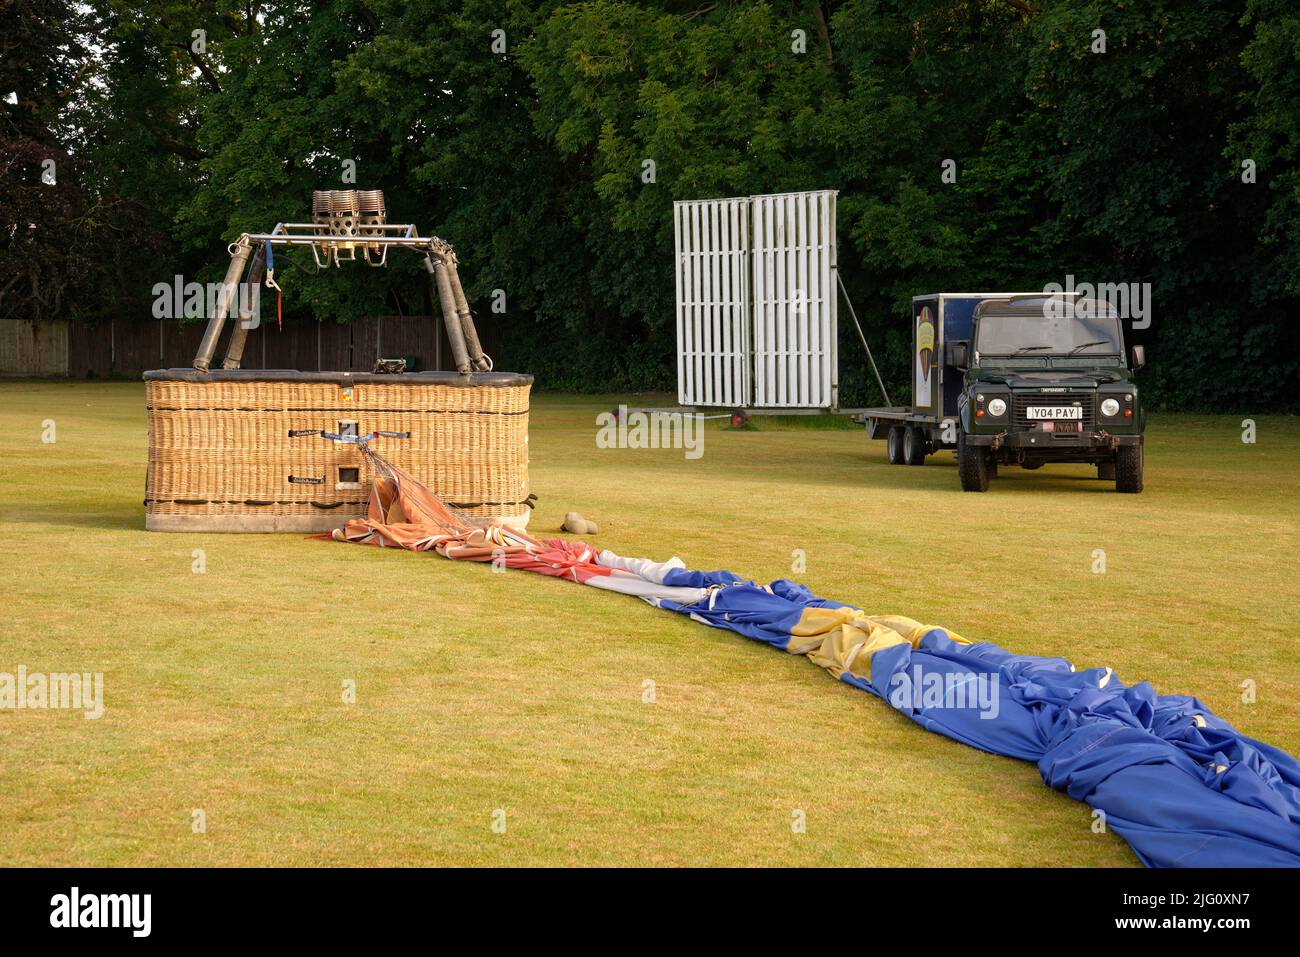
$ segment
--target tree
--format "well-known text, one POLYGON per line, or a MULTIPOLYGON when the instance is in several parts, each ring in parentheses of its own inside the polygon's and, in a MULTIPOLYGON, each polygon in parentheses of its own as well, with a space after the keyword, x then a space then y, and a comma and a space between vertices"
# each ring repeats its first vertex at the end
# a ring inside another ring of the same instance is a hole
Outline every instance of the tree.
MULTIPOLYGON (((412 221, 454 243, 483 326, 500 325, 498 365, 532 370, 546 388, 668 388, 674 375, 672 202, 684 199, 823 188, 839 190, 839 266, 895 396, 906 395, 912 295, 949 288, 1034 289, 1072 274, 1080 281, 1153 284, 1153 327, 1134 333, 1151 347, 1146 394, 1178 408, 1294 408, 1300 400, 1297 331, 1287 320, 1300 300, 1300 122, 1299 19, 1282 0, 1201 3, 1046 0, 849 0, 834 2, 467 0, 323 0, 294 6, 212 0, 95 0, 93 11, 61 0, 0 0, 5 23, 1 84, 25 91, 4 109, 6 229, 0 305, 7 313, 86 316, 146 312, 147 291, 176 272, 216 280, 225 269, 221 249, 238 234, 305 217, 314 188, 383 188, 392 220, 412 221), (58 188, 37 186, 35 164, 50 156, 59 164, 58 188), (1243 160, 1252 160, 1257 182, 1243 182, 1243 160)), ((387 310, 429 310, 428 278, 413 257, 394 257, 388 270, 314 270, 305 251, 278 256, 289 315, 345 321, 387 310)), ((847 322, 841 344, 841 401, 856 405, 877 399, 847 322)))
POLYGON ((65 0, 0 0, 0 316, 32 319, 60 316, 87 308, 97 286, 98 271, 93 252, 94 226, 99 210, 77 185, 77 162, 63 146, 56 130, 60 110, 77 92, 93 62, 79 53, 95 23, 91 15, 65 0))

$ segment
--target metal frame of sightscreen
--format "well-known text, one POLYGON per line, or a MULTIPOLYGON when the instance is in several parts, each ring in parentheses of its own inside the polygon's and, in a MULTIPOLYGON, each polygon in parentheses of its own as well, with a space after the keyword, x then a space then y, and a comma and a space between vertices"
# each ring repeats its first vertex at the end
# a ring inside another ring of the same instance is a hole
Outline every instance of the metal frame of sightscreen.
POLYGON ((838 406, 836 207, 837 190, 824 190, 718 199, 674 202, 678 401, 682 406, 739 408, 781 412, 836 410, 838 406))

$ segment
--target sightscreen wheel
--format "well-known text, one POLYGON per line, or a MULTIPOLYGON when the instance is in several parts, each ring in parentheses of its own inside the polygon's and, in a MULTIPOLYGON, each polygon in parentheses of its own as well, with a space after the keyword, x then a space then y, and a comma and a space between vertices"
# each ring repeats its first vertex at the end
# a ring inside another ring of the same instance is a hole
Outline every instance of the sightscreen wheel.
POLYGON ((1119 446, 1115 466, 1115 487, 1117 492, 1126 493, 1140 493, 1144 486, 1144 457, 1142 445, 1119 446))
POLYGON ((987 450, 982 447, 969 445, 966 440, 966 436, 963 432, 958 439, 958 468, 961 487, 964 492, 984 492, 988 490, 990 477, 989 462, 990 458, 987 450))
POLYGON ((906 464, 915 466, 923 464, 926 457, 926 438, 923 430, 916 427, 909 427, 904 430, 903 445, 903 458, 906 464))
POLYGON ((889 463, 893 465, 904 464, 904 426, 894 426, 889 429, 887 437, 887 458, 889 463))

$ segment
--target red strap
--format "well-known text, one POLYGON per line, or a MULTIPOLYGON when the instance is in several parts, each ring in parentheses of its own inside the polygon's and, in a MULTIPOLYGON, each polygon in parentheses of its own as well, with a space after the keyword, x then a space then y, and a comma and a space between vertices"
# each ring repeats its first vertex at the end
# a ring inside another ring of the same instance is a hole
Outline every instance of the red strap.
POLYGON ((282 330, 282 291, 277 288, 277 325, 280 330, 282 330))

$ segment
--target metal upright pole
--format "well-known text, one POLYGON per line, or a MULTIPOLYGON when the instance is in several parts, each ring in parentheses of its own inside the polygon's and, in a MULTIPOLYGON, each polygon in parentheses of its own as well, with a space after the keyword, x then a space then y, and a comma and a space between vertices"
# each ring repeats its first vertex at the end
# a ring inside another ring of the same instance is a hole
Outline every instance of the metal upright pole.
POLYGON ((247 236, 242 236, 234 243, 231 261, 222 288, 216 310, 210 319, 193 362, 193 367, 197 370, 205 372, 209 370, 221 333, 232 303, 237 294, 237 288, 252 250, 247 236))
MULTIPOLYGON (((239 311, 239 319, 231 333, 225 358, 222 364, 222 369, 236 369, 240 368, 253 315, 254 297, 260 297, 260 287, 265 276, 266 266, 265 251, 260 247, 252 259, 245 284, 247 294, 239 311)), ((258 304, 260 314, 260 300, 258 304)))
POLYGON ((472 372, 472 365, 467 352, 462 325, 457 309, 446 264, 441 257, 432 254, 427 260, 427 267, 433 275, 456 368, 462 375, 472 372))
POLYGON ((478 371, 486 371, 490 365, 484 355, 469 306, 460 281, 455 256, 449 251, 446 261, 448 274, 459 320, 462 330, 468 356, 474 369, 478 371))

